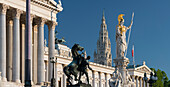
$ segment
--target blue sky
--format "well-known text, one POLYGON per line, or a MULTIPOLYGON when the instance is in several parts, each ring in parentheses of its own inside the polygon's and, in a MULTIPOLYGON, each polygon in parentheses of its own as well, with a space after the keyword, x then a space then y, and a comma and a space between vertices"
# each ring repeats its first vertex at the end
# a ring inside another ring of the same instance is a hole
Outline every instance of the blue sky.
MULTIPOLYGON (((132 61, 131 52, 132 45, 134 42, 135 48, 135 60, 136 64, 142 64, 143 61, 146 61, 146 65, 153 68, 160 69, 166 72, 167 73, 169 78, 170 78, 170 68, 167 66, 170 66, 170 55, 169 57, 170 51, 169 52, 170 46, 170 39, 168 39, 170 36, 169 31, 170 33, 170 0, 62 0, 62 2, 64 10, 57 15, 58 19, 57 20, 59 25, 56 28, 59 34, 57 36, 58 38, 65 37, 66 41, 68 42, 65 44, 71 48, 75 43, 79 43, 80 45, 84 47, 87 52, 87 54, 93 57, 93 53, 96 48, 97 40, 99 36, 99 33, 103 9, 105 9, 105 13, 106 21, 108 27, 109 37, 111 41, 112 51, 112 58, 114 59, 116 56, 116 52, 115 46, 116 48, 115 37, 115 28, 118 23, 117 18, 118 15, 124 13, 125 25, 129 26, 131 19, 132 12, 136 13, 135 14, 134 19, 134 23, 132 27, 132 29, 130 41, 128 49, 127 57, 132 61)), ((45 30, 45 39, 48 36, 45 30)))

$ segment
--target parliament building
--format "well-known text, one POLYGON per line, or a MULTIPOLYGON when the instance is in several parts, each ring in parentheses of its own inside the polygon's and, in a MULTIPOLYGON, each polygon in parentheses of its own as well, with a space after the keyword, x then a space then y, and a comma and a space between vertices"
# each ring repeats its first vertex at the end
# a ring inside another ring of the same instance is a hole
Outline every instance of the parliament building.
MULTIPOLYGON (((71 49, 65 45, 61 44, 55 44, 55 27, 58 25, 56 15, 60 13, 63 10, 62 5, 60 0, 57 2, 53 0, 31 0, 31 17, 32 39, 32 52, 30 55, 32 56, 31 65, 31 76, 32 86, 35 87, 50 86, 50 81, 52 77, 52 65, 50 62, 50 57, 56 57, 57 61, 55 64, 55 69, 56 87, 66 87, 67 85, 66 76, 63 72, 63 67, 67 66, 72 60, 72 56, 71 49), (48 26, 48 45, 47 47, 44 38, 44 29, 45 31, 44 25, 48 26)), ((0 0, 0 87, 24 87, 25 79, 25 45, 28 43, 25 43, 26 15, 26 0, 0 0)), ((93 87, 109 87, 109 80, 112 76, 115 69, 112 65, 111 43, 108 34, 105 16, 104 17, 104 13, 102 17, 101 29, 99 32, 99 38, 97 42, 97 51, 94 52, 94 62, 90 62, 90 65, 93 71, 88 70, 90 83, 93 87)), ((142 64, 134 67, 128 66, 127 69, 130 75, 133 82, 135 82, 136 87, 145 87, 145 85, 148 87, 150 85, 143 80, 144 75, 145 71, 149 77, 150 72, 152 72, 149 67, 146 66, 145 62, 142 64)), ((81 80, 86 83, 86 77, 84 75, 81 80)), ((77 83, 74 80, 73 83, 77 83)))

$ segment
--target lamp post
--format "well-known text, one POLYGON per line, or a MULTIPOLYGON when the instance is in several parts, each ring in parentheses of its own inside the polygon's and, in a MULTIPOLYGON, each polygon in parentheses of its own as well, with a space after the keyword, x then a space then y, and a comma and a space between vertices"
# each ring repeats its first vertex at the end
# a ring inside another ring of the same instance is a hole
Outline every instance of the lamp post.
POLYGON ((153 86, 153 82, 154 84, 157 80, 158 79, 156 73, 153 75, 152 71, 150 74, 150 78, 148 82, 148 79, 146 75, 146 73, 144 73, 144 79, 146 83, 149 83, 149 86, 152 87, 153 86))
POLYGON ((53 69, 51 81, 51 87, 55 87, 55 83, 56 81, 54 77, 54 72, 55 74, 54 70, 55 64, 57 61, 57 57, 55 58, 56 57, 51 57, 50 60, 51 63, 53 63, 53 69))

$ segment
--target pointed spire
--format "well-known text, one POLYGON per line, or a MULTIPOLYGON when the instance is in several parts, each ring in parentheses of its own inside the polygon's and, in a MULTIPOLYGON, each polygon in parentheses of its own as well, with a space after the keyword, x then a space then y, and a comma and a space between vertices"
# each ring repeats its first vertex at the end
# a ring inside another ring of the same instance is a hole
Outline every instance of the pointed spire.
POLYGON ((102 23, 105 23, 105 19, 104 12, 104 8, 103 10, 102 21, 102 23))

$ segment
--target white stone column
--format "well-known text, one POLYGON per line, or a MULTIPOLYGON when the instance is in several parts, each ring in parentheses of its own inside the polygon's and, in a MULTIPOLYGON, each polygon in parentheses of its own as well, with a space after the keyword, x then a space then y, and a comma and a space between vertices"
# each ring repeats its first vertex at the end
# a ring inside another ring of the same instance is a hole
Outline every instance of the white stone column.
POLYGON ((140 79, 140 87, 142 87, 142 78, 140 77, 139 81, 140 79))
POLYGON ((48 82, 48 61, 45 61, 45 70, 46 68, 45 77, 45 82, 48 82))
POLYGON ((56 62, 55 67, 55 75, 56 83, 56 87, 58 87, 58 77, 59 79, 58 75, 58 73, 57 69, 58 71, 57 66, 58 64, 56 62))
POLYGON ((55 50, 55 31, 54 33, 55 30, 56 22, 49 22, 48 26, 49 32, 48 36, 49 35, 48 45, 49 49, 48 48, 49 52, 49 56, 48 54, 49 58, 48 57, 49 62, 49 69, 48 67, 49 71, 49 77, 48 75, 49 79, 49 82, 51 80, 52 76, 52 63, 50 63, 50 58, 55 56, 54 52, 55 50))
POLYGON ((101 76, 101 72, 99 72, 99 87, 102 87, 102 81, 101 76))
POLYGON ((36 24, 34 27, 34 28, 33 32, 34 31, 33 35, 34 33, 33 37, 34 35, 33 45, 34 43, 33 48, 33 81, 36 85, 37 81, 37 59, 38 55, 37 57, 38 53, 37 54, 38 50, 37 47, 38 49, 37 45, 38 47, 37 43, 38 45, 38 29, 36 28, 38 28, 36 24))
POLYGON ((21 10, 17 9, 13 9, 13 15, 12 13, 13 17, 13 67, 12 71, 13 81, 18 82, 16 83, 20 83, 20 18, 21 10))
MULTIPOLYGON (((135 82, 135 77, 136 76, 132 75, 132 82, 136 83, 135 82)), ((132 87, 136 87, 134 83, 132 86, 132 87)))
POLYGON ((22 24, 21 27, 21 82, 24 83, 25 81, 25 24, 22 24))
POLYGON ((63 74, 61 77, 61 87, 64 87, 63 82, 64 84, 63 78, 63 74))
POLYGON ((95 80, 96 76, 95 78, 95 71, 92 71, 93 82, 92 87, 96 87, 95 84, 96 86, 95 80))
POLYGON ((66 76, 67 75, 63 74, 63 87, 67 87, 66 84, 66 76))
MULTIPOLYGON (((29 54, 31 58, 31 63, 30 61, 31 65, 30 71, 31 73, 30 72, 31 78, 30 79, 33 84, 33 76, 34 78, 33 73, 33 66, 34 68, 33 63, 33 55, 34 57, 33 52, 33 46, 34 48, 33 43, 33 39, 32 41, 33 37, 34 28, 32 27, 33 23, 32 25, 33 21, 33 18, 36 16, 32 15, 31 14, 30 21, 30 29, 32 30, 31 33, 31 38, 30 36, 31 40, 30 38, 31 41, 30 42, 32 46, 32 48, 30 48, 31 52, 30 54, 29 54)), ((35 62, 36 62, 36 61, 35 60, 35 62)))
POLYGON ((45 74, 44 69, 45 71, 44 66, 44 28, 45 20, 42 18, 39 19, 38 32, 38 59, 37 63, 38 61, 37 65, 38 63, 37 68, 38 68, 37 73, 37 82, 42 85, 43 85, 43 83, 45 80, 45 74))
POLYGON ((1 77, 1 71, 0 74, 0 82, 2 78, 1 77))
POLYGON ((146 87, 146 84, 144 78, 143 79, 143 87, 146 87))
POLYGON ((105 74, 105 81, 106 79, 105 87, 109 87, 109 79, 108 75, 110 74, 106 73, 105 74))
MULTIPOLYGON (((66 81, 67 83, 66 79, 66 76, 63 72, 63 87, 67 87, 66 81)), ((63 69, 65 66, 66 65, 63 65, 63 69)))
POLYGON ((136 77, 136 87, 139 87, 139 84, 138 77, 136 77))
POLYGON ((13 48, 12 50, 13 46, 13 21, 9 19, 7 23, 7 27, 8 25, 7 30, 7 61, 8 59, 7 64, 7 79, 8 81, 12 81, 12 56, 13 48))
POLYGON ((6 76, 6 13, 8 6, 3 4, 1 4, 0 7, 0 70, 2 77, 2 81, 7 81, 6 76))

